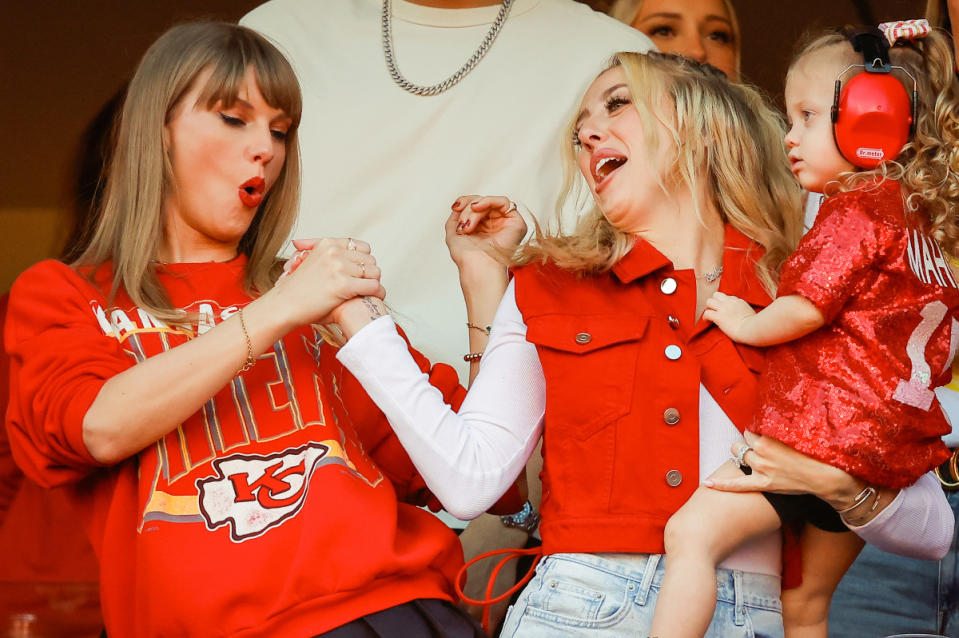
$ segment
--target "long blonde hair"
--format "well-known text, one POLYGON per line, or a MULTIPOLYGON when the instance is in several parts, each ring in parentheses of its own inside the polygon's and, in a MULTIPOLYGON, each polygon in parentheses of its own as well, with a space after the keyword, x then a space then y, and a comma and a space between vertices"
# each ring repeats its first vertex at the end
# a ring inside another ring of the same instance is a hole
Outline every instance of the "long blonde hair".
MULTIPOLYGON (((874 169, 843 174, 837 181, 837 191, 849 190, 886 178, 899 180, 912 210, 924 209, 928 217, 930 234, 949 255, 959 258, 959 139, 959 88, 954 69, 953 51, 950 40, 939 31, 934 31, 914 43, 891 47, 889 51, 891 64, 905 68, 917 81, 918 109, 915 133, 896 159, 884 162, 874 169)), ((846 34, 837 32, 830 32, 813 38, 801 47, 790 65, 790 72, 805 56, 834 47, 837 69, 862 62, 862 55, 855 52, 846 34)), ((912 95, 913 81, 895 69, 893 73, 912 95)))
POLYGON ((179 322, 185 319, 172 306, 151 264, 160 246, 166 224, 163 212, 164 195, 172 188, 172 165, 164 144, 164 128, 179 100, 190 91, 201 72, 211 71, 196 103, 211 108, 220 102, 228 109, 236 100, 247 70, 253 68, 260 92, 270 106, 284 111, 293 121, 286 138, 286 160, 278 178, 240 242, 238 251, 248 257, 243 285, 252 296, 268 290, 279 273, 276 256, 292 228, 299 199, 299 159, 296 133, 302 110, 299 86, 291 66, 277 49, 252 30, 227 23, 203 22, 178 25, 167 31, 147 50, 128 88, 116 135, 116 147, 108 169, 103 204, 89 244, 71 266, 85 271, 110 261, 113 278, 110 300, 122 288, 135 304, 163 321, 179 322))
MULTIPOLYGON (((784 126, 781 118, 756 90, 744 85, 730 83, 720 71, 675 54, 622 52, 615 54, 609 68, 623 67, 632 99, 642 121, 651 166, 657 144, 656 122, 666 126, 674 152, 672 165, 658 168, 688 188, 695 196, 704 192, 724 220, 763 248, 765 253, 755 263, 756 274, 770 294, 774 294, 781 265, 797 244, 802 230, 801 191, 791 173, 783 144, 784 126)), ((550 260, 565 269, 585 275, 606 272, 629 251, 635 238, 613 226, 595 204, 590 211, 581 217, 571 235, 548 235, 537 229, 537 239, 518 253, 516 264, 550 260)), ((566 200, 579 197, 583 184, 577 173, 573 135, 577 123, 570 121, 563 147, 566 184, 558 204, 561 210, 566 200)), ((703 210, 705 202, 696 201, 697 211, 703 210)))
MULTIPOLYGON (((608 12, 610 16, 628 25, 632 26, 640 11, 644 0, 615 0, 608 12)), ((741 40, 740 29, 737 14, 731 0, 722 0, 732 28, 735 57, 735 70, 738 78, 730 78, 738 82, 741 75, 741 40)))

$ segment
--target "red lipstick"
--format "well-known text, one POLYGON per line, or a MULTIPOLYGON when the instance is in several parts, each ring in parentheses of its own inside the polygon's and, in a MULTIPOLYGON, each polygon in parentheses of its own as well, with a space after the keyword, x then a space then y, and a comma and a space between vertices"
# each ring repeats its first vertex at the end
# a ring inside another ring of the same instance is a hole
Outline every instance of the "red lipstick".
POLYGON ((253 177, 239 186, 238 193, 239 197, 244 206, 251 208, 257 208, 262 201, 264 195, 265 185, 265 180, 261 177, 253 177))

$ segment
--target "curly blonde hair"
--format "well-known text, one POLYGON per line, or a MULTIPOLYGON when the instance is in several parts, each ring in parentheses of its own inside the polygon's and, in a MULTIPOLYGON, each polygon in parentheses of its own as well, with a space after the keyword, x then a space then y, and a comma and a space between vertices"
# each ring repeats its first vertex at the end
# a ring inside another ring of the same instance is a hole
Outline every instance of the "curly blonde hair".
MULTIPOLYGON (((952 45, 948 37, 937 30, 912 43, 897 44, 889 50, 891 64, 905 68, 915 79, 918 95, 918 110, 915 126, 915 133, 896 159, 883 162, 876 169, 841 174, 837 179, 837 190, 841 192, 886 179, 898 180, 901 185, 909 208, 914 211, 923 209, 928 217, 930 234, 953 259, 959 257, 959 135, 959 84, 955 75, 952 45)), ((807 40, 800 48, 789 67, 791 71, 804 57, 828 48, 834 48, 838 68, 862 62, 862 55, 855 52, 846 34, 839 32, 830 32, 807 40)), ((893 73, 911 95, 913 80, 895 69, 893 73)))
MULTIPOLYGON (((790 170, 783 143, 784 121, 753 87, 730 83, 720 71, 675 54, 622 52, 615 54, 607 70, 620 66, 624 69, 632 101, 641 118, 651 159, 656 146, 655 121, 666 125, 674 151, 671 165, 660 168, 695 194, 704 193, 724 220, 763 248, 764 254, 756 260, 755 271, 768 293, 774 295, 780 267, 798 243, 802 228, 801 191, 790 170)), ((579 220, 571 234, 546 234, 537 226, 535 241, 519 251, 515 264, 550 261, 567 270, 584 275, 606 272, 630 250, 636 238, 614 227, 595 205, 579 220)), ((567 201, 579 197, 584 184, 578 177, 573 139, 576 121, 569 122, 563 146, 566 183, 557 208, 563 210, 567 201)), ((698 213, 705 202, 694 201, 698 213)))

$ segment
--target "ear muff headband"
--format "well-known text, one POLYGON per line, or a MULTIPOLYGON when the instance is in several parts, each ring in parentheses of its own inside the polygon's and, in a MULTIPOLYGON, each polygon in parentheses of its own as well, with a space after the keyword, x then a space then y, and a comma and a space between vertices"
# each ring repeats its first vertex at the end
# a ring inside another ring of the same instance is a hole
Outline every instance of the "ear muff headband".
POLYGON ((889 64, 888 43, 876 28, 856 34, 851 40, 856 51, 862 52, 865 62, 848 66, 837 76, 831 115, 836 145, 845 159, 859 168, 872 169, 882 161, 896 158, 914 133, 917 116, 918 95, 916 78, 904 68, 889 64), (911 100, 902 84, 890 72, 895 69, 901 70, 914 82, 911 100), (865 72, 856 75, 843 85, 842 78, 853 68, 862 68, 865 72))

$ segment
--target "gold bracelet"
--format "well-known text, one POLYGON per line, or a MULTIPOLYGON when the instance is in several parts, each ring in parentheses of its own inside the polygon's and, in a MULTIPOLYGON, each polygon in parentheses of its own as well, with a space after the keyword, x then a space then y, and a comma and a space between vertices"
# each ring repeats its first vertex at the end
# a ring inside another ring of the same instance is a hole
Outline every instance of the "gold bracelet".
POLYGON ((873 514, 878 507, 881 497, 881 493, 876 489, 874 499, 872 505, 866 513, 854 518, 849 518, 844 514, 840 514, 841 520, 848 525, 858 526, 867 522, 871 519, 873 514))
POLYGON ((485 327, 474 324, 470 322, 466 322, 467 327, 482 332, 487 336, 489 336, 491 331, 491 325, 485 326, 485 327))
POLYGON ((484 353, 471 353, 464 355, 464 361, 468 362, 472 362, 480 360, 484 353))
POLYGON ((854 503, 850 506, 846 508, 836 510, 837 513, 841 515, 852 511, 859 507, 868 501, 869 498, 877 493, 877 490, 868 484, 855 498, 854 503))
POLYGON ((241 307, 238 312, 240 324, 246 341, 247 351, 247 358, 245 363, 238 371, 236 375, 242 374, 252 368, 256 361, 251 340, 245 322, 243 312, 243 308, 241 307))
POLYGON ((934 472, 943 487, 949 490, 953 490, 959 487, 959 448, 953 450, 951 458, 934 468, 934 472), (942 473, 943 467, 946 467, 950 475, 948 479, 942 473))

